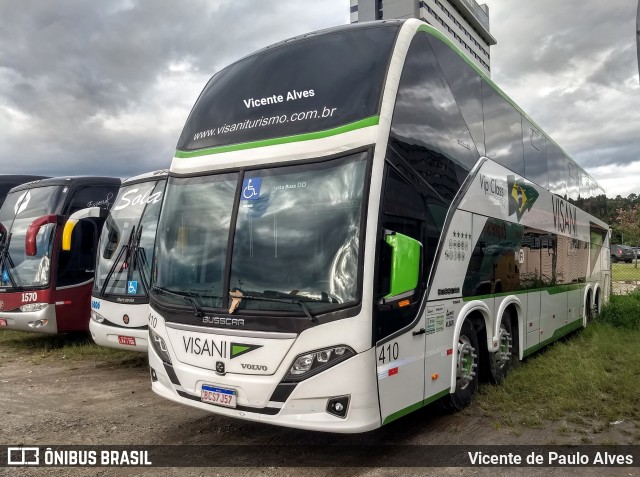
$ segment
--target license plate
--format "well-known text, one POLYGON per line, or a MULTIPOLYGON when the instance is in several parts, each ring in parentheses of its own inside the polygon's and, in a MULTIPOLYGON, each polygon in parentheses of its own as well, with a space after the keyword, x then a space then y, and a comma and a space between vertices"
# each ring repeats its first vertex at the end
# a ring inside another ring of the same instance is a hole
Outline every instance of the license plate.
POLYGON ((118 335, 118 339, 119 343, 123 345, 127 345, 134 346, 136 345, 136 342, 135 337, 123 336, 118 335))
POLYGON ((235 408, 236 404, 237 392, 234 390, 223 388, 207 385, 203 385, 201 392, 201 401, 226 407, 235 408))
POLYGON ((7 320, 5 319, 0 319, 0 327, 6 327, 7 325, 7 320))

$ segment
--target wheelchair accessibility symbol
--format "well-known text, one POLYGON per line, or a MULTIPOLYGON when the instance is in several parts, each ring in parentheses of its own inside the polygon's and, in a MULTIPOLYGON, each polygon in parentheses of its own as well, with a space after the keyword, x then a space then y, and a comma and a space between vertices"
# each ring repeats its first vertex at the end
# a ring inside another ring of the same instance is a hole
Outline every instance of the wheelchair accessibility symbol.
POLYGON ((242 200, 257 200, 260 198, 260 194, 261 182, 262 178, 250 178, 248 179, 244 179, 242 187, 242 200))
POLYGON ((136 281, 128 281, 127 292, 129 294, 137 294, 138 282, 136 281))

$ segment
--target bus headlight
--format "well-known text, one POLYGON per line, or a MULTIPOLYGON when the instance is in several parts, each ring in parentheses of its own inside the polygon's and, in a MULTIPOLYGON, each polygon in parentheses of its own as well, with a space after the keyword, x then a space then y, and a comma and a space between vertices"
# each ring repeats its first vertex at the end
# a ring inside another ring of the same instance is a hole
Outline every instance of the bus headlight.
POLYGON ((322 349, 299 355, 295 358, 291 367, 284 380, 285 381, 293 382, 300 381, 319 373, 355 355, 355 351, 351 348, 345 345, 322 349))
POLYGON ((163 362, 168 364, 172 364, 172 363, 165 340, 151 329, 149 329, 150 341, 154 349, 163 362))
POLYGON ((97 323, 103 323, 105 319, 105 317, 104 317, 95 311, 93 309, 91 312, 91 319, 97 323))
POLYGON ((20 310, 23 312, 37 312, 42 310, 46 308, 48 305, 47 303, 29 303, 31 304, 27 304, 20 306, 20 310))

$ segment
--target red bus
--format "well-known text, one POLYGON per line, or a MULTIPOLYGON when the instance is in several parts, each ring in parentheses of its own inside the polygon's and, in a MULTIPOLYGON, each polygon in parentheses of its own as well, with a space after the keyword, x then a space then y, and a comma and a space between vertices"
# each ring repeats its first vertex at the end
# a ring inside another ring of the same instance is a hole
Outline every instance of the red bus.
POLYGON ((53 334, 57 333, 88 330, 88 315, 94 272, 95 252, 102 225, 120 187, 120 179, 107 177, 61 177, 31 182, 12 188, 0 210, 0 328, 53 334), (102 207, 105 211, 104 216, 82 221, 73 231, 71 251, 61 250, 63 226, 69 216, 75 212, 86 207, 102 207))

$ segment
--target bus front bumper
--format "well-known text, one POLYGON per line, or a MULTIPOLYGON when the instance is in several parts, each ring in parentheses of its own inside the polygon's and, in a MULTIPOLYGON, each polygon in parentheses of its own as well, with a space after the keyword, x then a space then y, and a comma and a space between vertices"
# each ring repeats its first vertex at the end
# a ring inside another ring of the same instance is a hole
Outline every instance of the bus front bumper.
MULTIPOLYGON (((175 368, 171 365, 166 365, 159 357, 153 348, 149 346, 149 363, 151 370, 152 390, 160 396, 178 403, 221 415, 293 428, 327 432, 348 433, 364 432, 380 427, 381 423, 377 394, 375 374, 367 371, 373 359, 372 350, 355 356, 321 373, 296 384, 292 392, 281 402, 268 402, 265 408, 252 408, 246 405, 234 409, 202 402, 200 397, 202 385, 220 382, 220 377, 210 372, 174 361, 175 368), (337 417, 326 410, 331 399, 343 396, 348 398, 348 411, 345 417, 337 417), (195 383, 195 386, 183 387, 180 383, 180 376, 187 382, 195 383), (360 379, 369 375, 371 379, 360 379)), ((227 381, 219 386, 226 386, 237 390, 239 405, 247 399, 245 390, 257 385, 269 388, 271 394, 279 383, 274 376, 265 376, 227 375, 227 381)))
POLYGON ((89 325, 92 338, 96 344, 100 346, 124 350, 142 352, 146 353, 148 349, 148 330, 145 328, 133 328, 115 327, 103 323, 99 323, 92 319, 89 325))
POLYGON ((0 330, 6 329, 10 330, 32 332, 51 334, 57 334, 56 307, 54 304, 48 304, 45 308, 41 310, 33 312, 11 311, 0 311, 0 330))

